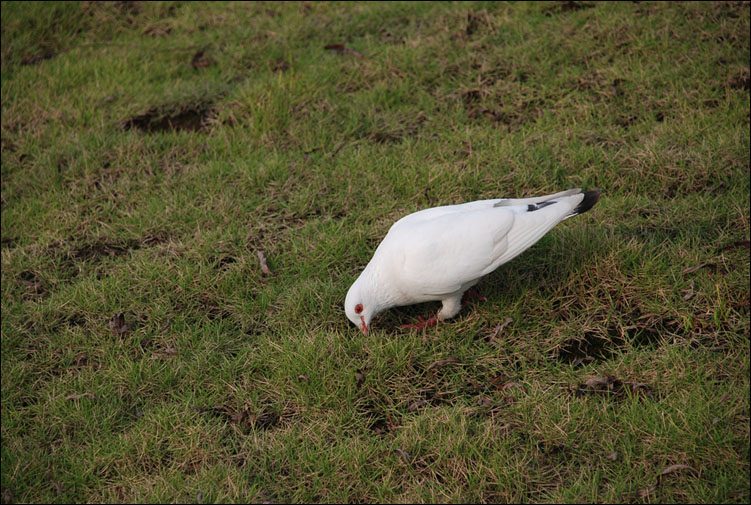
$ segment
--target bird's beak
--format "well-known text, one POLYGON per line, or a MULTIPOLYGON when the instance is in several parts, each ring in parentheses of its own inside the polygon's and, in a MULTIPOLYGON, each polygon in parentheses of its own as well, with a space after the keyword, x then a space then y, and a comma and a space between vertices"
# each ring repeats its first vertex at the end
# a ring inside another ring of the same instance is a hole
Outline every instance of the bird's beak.
POLYGON ((360 328, 364 335, 367 336, 368 334, 368 328, 366 324, 363 316, 361 316, 361 323, 360 328))

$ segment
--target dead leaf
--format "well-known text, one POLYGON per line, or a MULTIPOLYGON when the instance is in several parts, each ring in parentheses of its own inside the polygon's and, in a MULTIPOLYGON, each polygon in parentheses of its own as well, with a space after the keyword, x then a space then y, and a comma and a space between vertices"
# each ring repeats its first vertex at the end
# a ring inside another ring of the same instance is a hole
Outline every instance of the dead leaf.
POLYGON ((493 342, 497 339, 496 338, 509 324, 513 322, 513 318, 511 317, 507 317, 505 321, 501 324, 497 325, 494 330, 493 333, 488 339, 489 342, 493 342))
POLYGON ((356 383, 358 388, 362 385, 365 380, 365 375, 359 370, 357 370, 355 374, 356 383))
POLYGON ((590 377, 586 381, 575 388, 575 395, 581 395, 587 393, 600 393, 623 394, 627 387, 633 393, 638 393, 640 392, 647 393, 651 390, 647 384, 631 381, 623 381, 607 373, 604 377, 600 376, 590 377))
POLYGON ((647 384, 627 381, 622 384, 628 385, 633 393, 639 393, 637 392, 642 391, 646 393, 647 393, 651 390, 647 384))
POLYGON ((656 485, 649 488, 647 488, 639 490, 637 494, 639 498, 645 498, 656 491, 657 489, 657 485, 656 485))
POLYGON ((685 302, 686 301, 690 300, 695 294, 694 289, 694 282, 695 281, 691 280, 689 286, 690 287, 686 290, 686 293, 683 298, 685 302))
POLYGON ((503 386, 506 380, 506 376, 502 374, 499 375, 489 380, 494 385, 499 388, 503 386))
POLYGON ((667 467, 658 475, 656 484, 648 488, 641 489, 637 492, 637 496, 642 499, 647 497, 656 491, 662 483, 662 478, 666 475, 677 472, 686 471, 690 473, 694 476, 697 476, 699 472, 691 466, 683 464, 674 464, 667 467))
POLYGON ((156 37, 168 35, 172 31, 172 27, 161 25, 155 23, 147 26, 143 29, 142 33, 149 36, 156 37))
POLYGON ((96 106, 100 106, 106 103, 110 103, 116 99, 116 97, 113 93, 113 95, 109 95, 106 97, 100 100, 96 103, 96 106))
POLYGON ((411 459, 408 453, 402 449, 400 448, 396 448, 395 450, 406 464, 409 465, 411 464, 411 459))
POLYGON ((408 410, 410 411, 414 411, 427 404, 428 404, 428 400, 419 400, 414 402, 413 402, 408 406, 408 410))
POLYGON ((438 360, 432 363, 428 366, 426 370, 430 370, 435 367, 439 367, 444 366, 450 364, 454 364, 459 363, 461 362, 457 359, 459 358, 452 357, 448 357, 450 358, 438 360))
POLYGON ((71 393, 73 394, 69 394, 64 398, 67 400, 75 400, 85 398, 94 399, 95 397, 96 396, 90 393, 81 393, 83 394, 71 393))
POLYGON ((605 456, 606 458, 611 460, 613 461, 617 461, 619 457, 619 453, 616 451, 612 451, 614 452, 607 453, 605 456))
POLYGON ((265 275, 272 276, 273 274, 270 269, 269 269, 264 251, 260 250, 256 253, 259 259, 262 271, 265 275))
POLYGON ((301 375, 303 374, 299 375, 298 376, 298 380, 308 383, 311 381, 307 375, 301 375))
POLYGON ((115 334, 119 335, 123 335, 128 332, 129 327, 125 321, 125 317, 123 313, 117 313, 109 320, 109 327, 115 334))
POLYGON ((583 384, 584 387, 587 388, 598 390, 608 389, 614 382, 613 378, 609 377, 592 377, 586 380, 583 384))
POLYGON ((660 474, 660 477, 673 473, 681 471, 686 471, 694 475, 694 476, 698 475, 698 471, 692 467, 688 465, 684 464, 673 464, 664 469, 660 474))
POLYGON ((499 386, 500 391, 501 390, 506 390, 514 388, 519 388, 519 389, 523 388, 522 384, 517 382, 509 382, 499 386))
POLYGON ((58 481, 51 479, 51 483, 55 489, 56 493, 58 497, 62 496, 64 489, 62 485, 58 481))
POLYGON ((712 263, 700 263, 698 265, 684 269, 682 272, 683 275, 685 275, 706 267, 711 267, 715 265, 712 263))
POLYGON ((191 64, 192 67, 197 70, 197 69, 206 67, 210 66, 214 64, 214 60, 210 56, 206 55, 204 50, 200 50, 195 53, 192 59, 191 64))
POLYGON ((325 50, 330 50, 336 52, 340 54, 350 54, 359 58, 365 57, 359 52, 349 48, 342 44, 329 44, 324 47, 325 50))
POLYGON ((270 64, 270 67, 273 72, 282 72, 286 71, 290 68, 290 64, 285 60, 283 59, 279 59, 270 64))
POLYGON ((177 356, 178 353, 176 347, 168 347, 163 349, 152 354, 150 359, 154 359, 167 358, 177 356))
POLYGON ((478 406, 483 407, 491 407, 492 403, 488 398, 484 396, 480 396, 477 400, 478 406))
MULTIPOLYGON (((88 355, 84 352, 78 354, 71 365, 80 368, 87 366, 91 361, 88 355)), ((95 361, 94 364, 99 365, 95 361)))
POLYGON ((235 423, 239 423, 240 422, 247 417, 248 413, 247 411, 243 411, 241 412, 232 414, 230 417, 231 422, 235 423))

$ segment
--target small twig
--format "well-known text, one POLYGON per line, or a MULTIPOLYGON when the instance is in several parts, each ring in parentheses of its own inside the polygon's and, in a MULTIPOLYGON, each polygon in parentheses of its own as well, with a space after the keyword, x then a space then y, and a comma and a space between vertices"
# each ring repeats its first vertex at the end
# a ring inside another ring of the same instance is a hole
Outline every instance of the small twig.
POLYGON ((460 363, 459 359, 455 357, 448 357, 450 358, 438 360, 432 363, 428 366, 426 370, 430 370, 435 367, 439 367, 444 366, 450 364, 456 364, 460 363))
POLYGON ((77 394, 79 393, 73 393, 66 395, 65 399, 68 400, 76 400, 84 398, 94 399, 96 397, 92 394, 87 392, 88 393, 77 394))
POLYGON ((704 262, 692 267, 687 268, 682 271, 682 274, 685 275, 693 272, 705 267, 711 267, 715 265, 712 263, 708 263, 704 262))
POLYGON ((265 253, 261 250, 260 249, 257 253, 261 266, 262 271, 265 275, 269 275, 269 276, 273 275, 272 271, 268 267, 266 258, 265 253))
POLYGON ((513 322, 513 318, 511 317, 507 317, 505 321, 503 323, 496 326, 493 333, 488 339, 488 341, 492 342, 496 342, 496 337, 504 330, 506 326, 513 322))
POLYGON ((411 465, 411 459, 408 453, 404 450, 400 448, 393 449, 401 458, 404 462, 405 464, 410 465, 411 465))
POLYGON ((329 159, 333 159, 343 147, 347 144, 346 142, 342 142, 329 156, 329 159))

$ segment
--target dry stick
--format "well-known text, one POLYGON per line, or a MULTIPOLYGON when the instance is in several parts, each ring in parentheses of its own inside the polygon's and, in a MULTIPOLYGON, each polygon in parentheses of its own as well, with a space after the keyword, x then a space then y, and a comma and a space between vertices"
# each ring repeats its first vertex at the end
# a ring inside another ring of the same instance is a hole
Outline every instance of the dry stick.
POLYGON ((504 330, 506 326, 513 322, 513 318, 511 317, 507 317, 505 321, 503 323, 496 326, 493 333, 488 340, 492 342, 496 341, 496 337, 504 330))
POLYGON ((347 143, 346 141, 344 142, 343 142, 330 154, 329 159, 333 159, 338 153, 347 143))
POLYGON ((260 261, 262 272, 266 275, 270 275, 268 276, 274 275, 268 267, 266 258, 264 253, 261 249, 257 253, 257 255, 260 261))

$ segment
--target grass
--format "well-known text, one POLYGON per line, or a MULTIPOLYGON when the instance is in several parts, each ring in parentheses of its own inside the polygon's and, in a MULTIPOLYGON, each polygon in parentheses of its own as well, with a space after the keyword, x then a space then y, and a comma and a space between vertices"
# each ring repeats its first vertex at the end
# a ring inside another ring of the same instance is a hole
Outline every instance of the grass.
POLYGON ((738 3, 276 3, 228 4, 163 2, 4 3, 2 21, 2 481, 4 502, 662 502, 749 502, 749 4, 738 3), (399 326, 438 309, 436 304, 395 309, 378 316, 367 339, 343 316, 344 294, 394 220, 420 208, 486 198, 533 196, 572 187, 603 188, 603 198, 592 211, 558 226, 533 248, 480 283, 488 302, 471 304, 449 323, 415 334, 399 326), (257 252, 264 251, 273 276, 263 274, 257 252))

